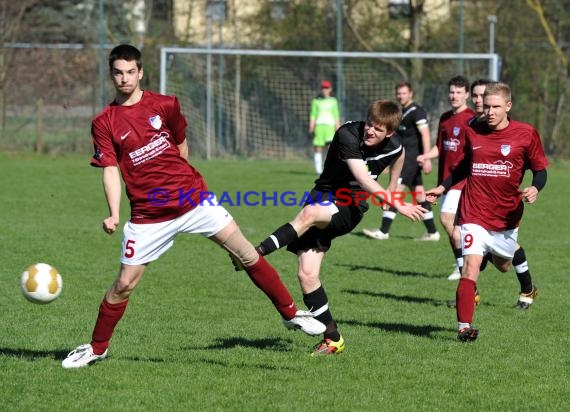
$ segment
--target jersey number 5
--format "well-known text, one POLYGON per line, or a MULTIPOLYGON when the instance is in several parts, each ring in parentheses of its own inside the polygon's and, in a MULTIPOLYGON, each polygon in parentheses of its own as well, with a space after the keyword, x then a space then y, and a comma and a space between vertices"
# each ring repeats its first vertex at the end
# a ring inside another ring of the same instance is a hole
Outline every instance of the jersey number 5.
POLYGON ((125 245, 125 252, 124 256, 127 258, 132 258, 135 254, 134 245, 135 241, 133 240, 127 240, 126 244, 125 245))

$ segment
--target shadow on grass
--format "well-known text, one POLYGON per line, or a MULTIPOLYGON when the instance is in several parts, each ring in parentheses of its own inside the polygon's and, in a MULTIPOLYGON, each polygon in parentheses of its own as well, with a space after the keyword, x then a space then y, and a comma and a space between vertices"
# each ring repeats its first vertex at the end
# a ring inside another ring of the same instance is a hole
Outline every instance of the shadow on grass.
POLYGON ((398 276, 407 277, 421 277, 432 278, 434 277, 422 272, 409 271, 397 270, 393 269, 379 266, 375 266, 356 264, 341 264, 335 264, 338 266, 347 268, 351 271, 356 270, 364 270, 378 272, 382 272, 398 276))
POLYGON ((354 295, 364 295, 374 297, 389 299, 402 302, 414 303, 423 304, 429 304, 435 306, 442 306, 446 305, 446 302, 440 300, 429 298, 425 298, 405 295, 403 296, 394 295, 394 294, 378 292, 362 291, 350 289, 343 289, 342 292, 354 295))
POLYGON ((46 359, 44 358, 61 360, 65 359, 70 351, 68 350, 32 350, 24 349, 4 348, 0 348, 0 356, 6 356, 17 357, 27 359, 29 360, 46 359))
POLYGON ((435 333, 442 332, 456 333, 456 329, 430 325, 416 325, 397 323, 373 322, 350 321, 342 320, 339 323, 355 326, 362 326, 372 328, 380 329, 388 332, 405 333, 415 336, 428 338, 431 339, 439 339, 440 337, 432 335, 435 333))
MULTIPOLYGON (((120 359, 122 360, 139 362, 156 363, 165 363, 168 361, 162 358, 150 358, 135 356, 125 356, 127 357, 122 356, 120 359)), ((117 359, 119 358, 115 358, 113 359, 117 359)))
POLYGON ((240 347, 253 348, 262 350, 281 351, 290 351, 292 341, 278 338, 248 339, 241 337, 234 337, 232 338, 221 338, 215 339, 214 343, 206 346, 187 346, 182 349, 194 349, 217 350, 222 350, 240 347))
MULTIPOLYGON (((290 170, 285 173, 292 175, 311 176, 315 176, 315 180, 318 176, 315 172, 299 170, 290 170)), ((280 171, 275 174, 283 174, 280 171)))
MULTIPOLYGON (((374 297, 389 299, 396 301, 403 302, 423 304, 427 304, 438 307, 442 306, 446 307, 451 310, 455 310, 455 300, 451 299, 443 301, 441 300, 429 298, 418 297, 406 295, 402 296, 396 295, 390 293, 376 292, 365 291, 350 289, 343 289, 341 292, 354 295, 364 295, 374 297)), ((497 306, 493 303, 489 303, 484 301, 478 306, 491 307, 497 306)))
MULTIPOLYGON (((406 295, 402 296, 396 295, 389 293, 377 292, 363 291, 351 289, 343 289, 341 292, 354 295, 363 295, 394 300, 394 301, 423 304, 427 304, 438 307, 446 307, 451 310, 455 310, 455 300, 451 299, 443 301, 441 300, 429 298, 418 297, 406 295)), ((484 301, 478 306, 491 307, 497 306, 493 303, 489 303, 484 301)))
POLYGON ((214 359, 200 358, 199 362, 212 366, 220 366, 224 368, 237 368, 241 369, 246 368, 250 369, 273 370, 279 370, 277 371, 286 370, 297 370, 293 367, 282 366, 278 366, 265 363, 260 364, 258 363, 252 363, 240 362, 236 363, 223 361, 224 360, 214 359))

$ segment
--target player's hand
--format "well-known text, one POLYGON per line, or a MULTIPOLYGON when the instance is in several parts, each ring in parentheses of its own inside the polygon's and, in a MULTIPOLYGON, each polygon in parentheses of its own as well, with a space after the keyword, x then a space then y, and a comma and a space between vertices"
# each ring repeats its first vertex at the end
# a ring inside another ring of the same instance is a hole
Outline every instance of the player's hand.
POLYGON ((117 228, 120 220, 112 216, 107 218, 103 221, 102 227, 105 233, 109 234, 109 235, 114 233, 115 232, 117 228))
POLYGON ((415 222, 423 220, 423 215, 428 212, 426 209, 419 205, 415 205, 407 203, 403 203, 405 204, 396 206, 399 213, 411 220, 415 222))
POLYGON ((538 194, 538 190, 535 186, 531 186, 524 189, 523 189, 522 193, 522 197, 523 201, 531 204, 533 203, 537 200, 538 194))
POLYGON ((307 134, 308 140, 313 140, 314 136, 314 131, 310 131, 310 129, 307 134))
POLYGON ((418 164, 421 166, 423 166, 423 164, 426 159, 424 155, 418 155, 416 159, 418 164))
POLYGON ((424 159, 422 164, 421 165, 423 173, 427 174, 431 173, 432 169, 432 164, 431 159, 424 159))
POLYGON ((437 204, 437 200, 443 193, 445 189, 444 187, 440 185, 441 186, 435 187, 437 188, 430 189, 425 192, 426 200, 432 204, 435 205, 437 204))

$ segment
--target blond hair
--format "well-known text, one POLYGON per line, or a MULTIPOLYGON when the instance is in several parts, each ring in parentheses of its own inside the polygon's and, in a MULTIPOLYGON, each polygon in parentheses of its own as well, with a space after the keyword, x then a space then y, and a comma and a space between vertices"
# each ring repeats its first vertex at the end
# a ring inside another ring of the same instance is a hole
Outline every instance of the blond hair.
POLYGON ((512 98, 510 86, 505 83, 501 82, 492 82, 487 84, 485 89, 484 96, 495 95, 500 95, 504 97, 507 102, 511 101, 512 98))

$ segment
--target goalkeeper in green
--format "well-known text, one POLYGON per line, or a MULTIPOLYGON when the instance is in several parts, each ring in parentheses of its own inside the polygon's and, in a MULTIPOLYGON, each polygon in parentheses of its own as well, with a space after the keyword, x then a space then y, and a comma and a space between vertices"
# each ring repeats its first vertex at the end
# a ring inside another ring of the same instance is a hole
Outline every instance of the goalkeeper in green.
POLYGON ((321 82, 321 94, 314 98, 311 103, 310 121, 309 128, 309 135, 312 136, 314 152, 314 164, 316 173, 319 175, 323 172, 323 152, 328 148, 333 138, 335 132, 340 126, 340 119, 338 103, 336 98, 331 96, 332 90, 332 83, 326 79, 321 82))

